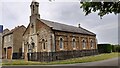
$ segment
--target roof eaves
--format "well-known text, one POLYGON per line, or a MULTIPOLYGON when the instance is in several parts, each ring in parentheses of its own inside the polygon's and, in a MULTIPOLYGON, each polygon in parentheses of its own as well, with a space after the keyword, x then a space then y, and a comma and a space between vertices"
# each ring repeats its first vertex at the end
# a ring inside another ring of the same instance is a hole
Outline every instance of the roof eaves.
POLYGON ((96 36, 96 34, 92 34, 82 33, 69 31, 59 30, 53 29, 51 30, 58 31, 65 32, 78 34, 87 35, 96 36))

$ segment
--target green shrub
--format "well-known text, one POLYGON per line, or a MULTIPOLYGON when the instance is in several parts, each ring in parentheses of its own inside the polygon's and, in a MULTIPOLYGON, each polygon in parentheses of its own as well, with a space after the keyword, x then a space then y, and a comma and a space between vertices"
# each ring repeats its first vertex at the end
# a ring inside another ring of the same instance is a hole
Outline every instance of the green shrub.
POLYGON ((98 52, 101 53, 111 53, 112 51, 112 45, 110 44, 98 44, 98 52))
POLYGON ((119 52, 120 52, 120 48, 119 44, 116 48, 116 51, 119 52))
POLYGON ((116 52, 116 46, 114 45, 112 45, 112 52, 116 52))
POLYGON ((112 52, 120 52, 120 45, 112 45, 112 52))

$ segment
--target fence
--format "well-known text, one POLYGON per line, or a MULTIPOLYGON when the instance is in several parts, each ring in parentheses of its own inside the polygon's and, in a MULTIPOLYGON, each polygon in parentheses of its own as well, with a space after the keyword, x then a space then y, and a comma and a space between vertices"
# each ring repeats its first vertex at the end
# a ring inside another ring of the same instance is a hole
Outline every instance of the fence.
POLYGON ((46 61, 47 62, 59 60, 63 60, 73 58, 81 57, 93 55, 97 55, 98 54, 98 50, 96 49, 92 49, 94 50, 78 50, 70 51, 66 51, 52 52, 43 52, 31 53, 31 56, 28 52, 28 60, 31 61, 40 61, 41 62, 46 61))

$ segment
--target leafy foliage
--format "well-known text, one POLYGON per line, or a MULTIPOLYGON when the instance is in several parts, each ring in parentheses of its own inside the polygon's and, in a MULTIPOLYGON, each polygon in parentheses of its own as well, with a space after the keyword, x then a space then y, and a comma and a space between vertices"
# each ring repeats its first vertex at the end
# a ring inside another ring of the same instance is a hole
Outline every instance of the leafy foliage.
POLYGON ((81 3, 81 7, 79 7, 84 9, 82 10, 86 13, 84 14, 87 15, 93 12, 97 12, 98 10, 98 14, 101 18, 105 15, 110 13, 114 13, 115 15, 119 13, 120 13, 120 1, 115 1, 117 2, 79 2, 81 3))

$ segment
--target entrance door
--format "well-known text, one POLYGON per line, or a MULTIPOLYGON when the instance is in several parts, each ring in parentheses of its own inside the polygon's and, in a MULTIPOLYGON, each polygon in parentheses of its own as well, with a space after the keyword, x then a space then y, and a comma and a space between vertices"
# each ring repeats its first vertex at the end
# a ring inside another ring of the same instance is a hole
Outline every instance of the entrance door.
POLYGON ((12 47, 8 47, 7 52, 7 59, 12 59, 12 47))

